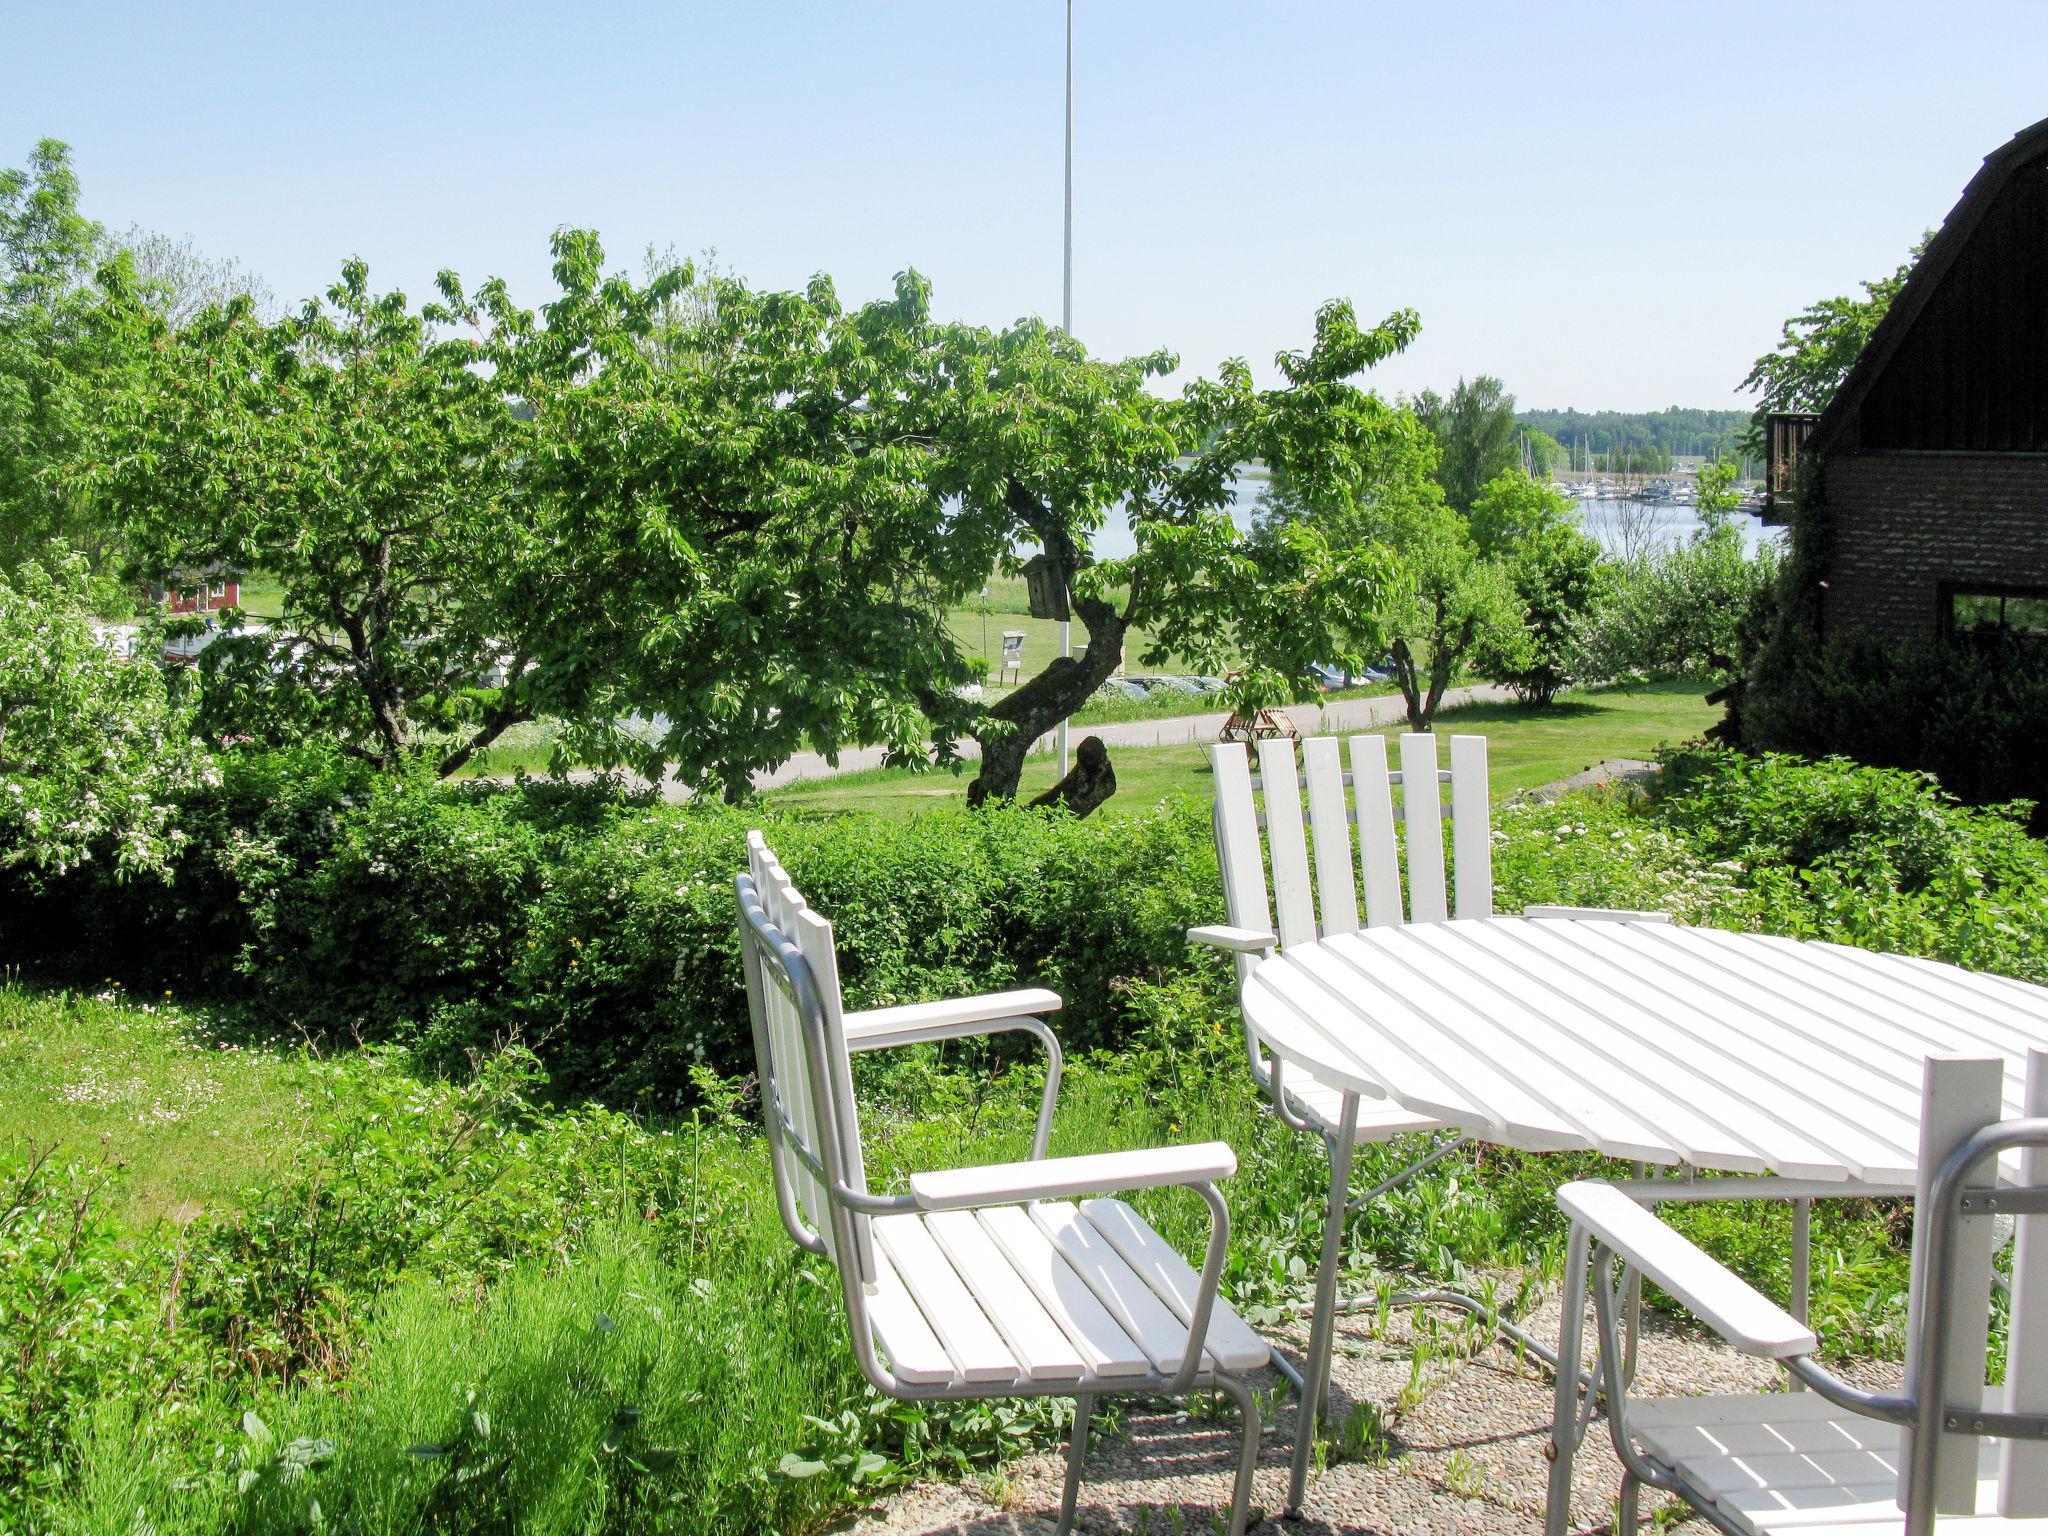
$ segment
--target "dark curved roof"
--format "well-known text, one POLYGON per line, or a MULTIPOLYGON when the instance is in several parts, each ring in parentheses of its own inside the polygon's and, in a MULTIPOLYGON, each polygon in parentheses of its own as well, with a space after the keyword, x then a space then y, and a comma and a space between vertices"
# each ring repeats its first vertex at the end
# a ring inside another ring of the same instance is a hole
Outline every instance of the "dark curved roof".
POLYGON ((1933 238, 1818 421, 1804 451, 1820 454, 1855 421, 1864 403, 1906 341, 2014 175, 2048 156, 2048 118, 2020 131, 1986 158, 1933 238))

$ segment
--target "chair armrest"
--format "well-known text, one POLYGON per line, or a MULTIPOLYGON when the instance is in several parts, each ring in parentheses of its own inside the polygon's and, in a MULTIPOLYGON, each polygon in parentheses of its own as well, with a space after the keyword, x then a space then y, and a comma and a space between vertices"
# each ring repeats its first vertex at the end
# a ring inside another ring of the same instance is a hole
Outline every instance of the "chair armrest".
POLYGON ((1059 993, 1043 988, 1028 988, 965 998, 856 1011, 844 1015, 845 1038, 851 1049, 875 1048, 887 1044, 907 1043, 973 1032, 968 1026, 1004 1022, 1059 1009, 1064 1005, 1059 993))
POLYGON ((1186 935, 1188 940, 1236 952, 1255 953, 1277 947, 1279 937, 1273 933, 1222 925, 1210 925, 1190 928, 1186 935))
POLYGON ((1058 1158, 913 1174, 909 1180, 911 1193, 921 1210, 939 1211, 1166 1186, 1210 1184, 1235 1174, 1238 1159, 1227 1143, 1210 1143, 1058 1158))
POLYGON ((1772 1360, 1812 1354, 1819 1348, 1814 1332, 1626 1194, 1605 1181, 1580 1181, 1567 1184, 1557 1194, 1558 1203, 1573 1223, 1668 1292, 1739 1350, 1772 1360))
POLYGON ((1555 905, 1536 905, 1525 908, 1521 915, 1536 919, 1558 919, 1600 921, 1629 921, 1659 923, 1669 923, 1672 917, 1666 912, 1555 905))

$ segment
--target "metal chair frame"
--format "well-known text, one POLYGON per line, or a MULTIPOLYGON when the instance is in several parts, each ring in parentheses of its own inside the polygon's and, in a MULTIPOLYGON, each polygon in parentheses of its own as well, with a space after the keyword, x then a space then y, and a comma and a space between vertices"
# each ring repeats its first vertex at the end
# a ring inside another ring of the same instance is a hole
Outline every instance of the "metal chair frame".
MULTIPOLYGON (((1092 1410, 1101 1397, 1219 1391, 1234 1400, 1243 1416, 1243 1443, 1234 1483, 1229 1532, 1243 1536, 1262 1430, 1259 1401, 1245 1380, 1214 1365, 1205 1348, 1229 1235, 1228 1209, 1213 1178, 1176 1172, 1161 1151, 1058 1159, 1044 1157, 1061 1062, 1057 1040, 1040 1020, 1001 1013, 1002 999, 987 1000, 998 1017, 886 1029, 888 1009, 843 1016, 825 1001, 828 987, 836 1002, 837 982, 829 925, 808 910, 756 832, 750 838, 751 870, 736 877, 742 947, 777 1201, 783 1226, 798 1247, 834 1261, 858 1367, 866 1379, 888 1397, 911 1401, 1066 1395, 1077 1399, 1058 1526, 1063 1534, 1073 1527, 1092 1410), (1210 1212, 1210 1228, 1183 1359, 1176 1370, 1050 1384, 1021 1377, 1013 1382, 909 1382, 898 1377, 878 1354, 870 1311, 876 1276, 870 1224, 876 1216, 963 1209, 1133 1188, 1183 1186, 1198 1194, 1210 1212), (983 1201, 940 1203, 917 1192, 883 1197, 867 1192, 857 1115, 844 1069, 859 1035, 866 1049, 998 1030, 1023 1028, 1047 1046, 1051 1064, 1029 1163, 1010 1167, 1036 1170, 1031 1194, 996 1191, 983 1201), (771 921, 762 886, 776 881, 782 905, 814 925, 801 942, 771 921), (786 1004, 797 1031, 778 1045, 770 989, 786 1004), (813 1181, 826 1206, 818 1223, 804 1210, 799 1178, 813 1181), (798 1062, 786 1060, 788 1043, 798 1043, 798 1062), (822 981, 819 961, 832 971, 822 981)), ((1163 1149, 1194 1154, 1228 1148, 1163 1149)))
MULTIPOLYGON (((1981 1396, 1990 1288, 2011 1291, 1990 1268, 1992 1237, 1982 1230, 1972 1244, 1962 1223, 1991 1216, 2048 1218, 2048 1113, 1980 1125, 1943 1146, 1936 1125, 1940 1095, 1990 1084, 1993 1099, 2004 1063, 1937 1057, 1928 1060, 1923 1107, 1923 1149, 1935 1154, 1917 1192, 1906 1385, 1900 1392, 1872 1392, 1845 1381, 1819 1362, 1803 1315, 1780 1314, 1776 1339, 1740 1338, 1713 1314, 1703 1318, 1739 1348, 1774 1359, 1800 1387, 1852 1413, 1906 1429, 1898 1492, 1906 1536, 1934 1536, 1938 1515, 1972 1515, 1977 1481, 1975 1463, 1943 1454, 1956 1437, 2006 1439, 2008 1495, 2018 1464, 2014 1452, 2048 1459, 2048 1448, 2021 1450, 2048 1437, 2048 1412, 1985 1409, 1981 1396), (2028 1148, 2032 1174, 2019 1186, 1977 1183, 1987 1163, 2028 1148), (1972 1312, 1958 1312, 1968 1291, 1972 1312)), ((1616 1530, 1635 1530, 1643 1485, 1677 1494, 1708 1522, 1734 1536, 1748 1536, 1751 1527, 1727 1514, 1713 1494, 1638 1445, 1629 1425, 1631 1340, 1623 1338, 1625 1300, 1644 1275, 1682 1296, 1705 1285, 1754 1308, 1768 1325, 1775 1306, 1682 1238, 1677 1255, 1651 1262, 1619 1232, 1574 1213, 1568 1245, 1563 1317, 1582 1317, 1590 1289, 1598 1346, 1597 1371, 1608 1409, 1610 1439, 1623 1470, 1616 1530)), ((1545 1531, 1560 1536, 1568 1528, 1572 1452, 1586 1423, 1560 1384, 1547 1454, 1552 1462, 1545 1531)), ((1559 1199, 1571 1211, 1575 1189, 1607 1187, 1648 1208, 1674 1194, 1672 1180, 1568 1186, 1559 1199)), ((2016 1305, 2008 1370, 2019 1370, 2023 1349, 2038 1353, 2019 1320, 2022 1306, 2034 1316, 2048 1316, 2048 1294, 2016 1305)), ((2025 1517, 2048 1515, 2048 1466, 2028 1464, 2025 1517)), ((2048 1110, 2048 1052, 2036 1052, 2030 1067, 2028 1104, 2048 1110)), ((2048 1227, 2038 1249, 2016 1251, 2015 1269, 2031 1261, 2035 1286, 2048 1286, 2048 1227)), ((1582 1339, 1568 1322, 1561 1345, 1565 1371, 1576 1374, 1582 1339)), ((2048 1374, 2036 1362, 2028 1390, 2040 1402, 2048 1374)))

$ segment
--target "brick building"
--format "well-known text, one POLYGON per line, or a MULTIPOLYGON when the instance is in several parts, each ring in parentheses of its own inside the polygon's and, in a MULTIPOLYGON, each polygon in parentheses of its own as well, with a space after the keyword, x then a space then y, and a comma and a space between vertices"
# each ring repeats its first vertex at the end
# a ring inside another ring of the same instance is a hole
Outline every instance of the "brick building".
POLYGON ((1805 468, 1805 503, 1793 517, 1814 520, 1822 557, 1819 618, 1823 635, 1867 634, 1900 641, 1998 632, 2048 642, 2048 119, 1991 153, 1948 216, 1827 408, 1819 417, 1772 419, 1773 491, 1783 492, 1795 454, 1805 468))

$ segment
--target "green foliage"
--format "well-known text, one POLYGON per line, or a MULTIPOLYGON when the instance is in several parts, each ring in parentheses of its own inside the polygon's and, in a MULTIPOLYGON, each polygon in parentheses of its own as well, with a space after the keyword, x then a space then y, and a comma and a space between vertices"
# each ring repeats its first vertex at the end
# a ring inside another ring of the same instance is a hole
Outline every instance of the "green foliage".
POLYGON ((1768 543, 1749 554, 1731 521, 1704 517, 1702 525, 1684 544, 1622 562, 1616 571, 1612 599, 1602 606, 1587 638, 1586 676, 1603 681, 1629 677, 1726 680, 1739 675, 1775 605, 1779 555, 1768 543))
POLYGON ((765 827, 794 872, 839 924, 844 982, 854 1006, 877 1006, 993 986, 1050 984, 1071 999, 1064 1031, 1077 1046, 1114 1042, 1125 1024, 1118 982, 1180 963, 1179 928, 1203 920, 1215 864, 1205 813, 1183 808, 1110 827, 1025 808, 939 811, 899 823, 620 801, 606 788, 455 786, 416 776, 385 778, 328 751, 224 753, 222 782, 188 797, 179 826, 185 837, 168 888, 137 892, 85 871, 0 914, 0 940, 78 978, 118 977, 138 987, 233 989, 270 1021, 343 1039, 404 1040, 447 1060, 513 1031, 536 1043, 559 1087, 639 1103, 680 1093, 693 1065, 743 1072, 752 1050, 733 942, 731 879, 750 827, 765 827))
POLYGON ((1747 413, 1734 410, 1708 410, 1673 407, 1657 412, 1581 411, 1574 409, 1517 411, 1515 420, 1526 430, 1546 434, 1562 445, 1566 452, 1565 471, 1594 468, 1596 459, 1617 469, 1631 463, 1663 473, 1676 456, 1727 456, 1738 451, 1747 413))
POLYGON ((1562 690, 1583 679, 1587 631, 1611 591, 1612 575, 1597 542, 1573 526, 1557 525, 1526 536, 1508 563, 1508 578, 1522 613, 1522 633, 1478 659, 1483 674, 1505 685, 1524 703, 1546 708, 1562 690))
POLYGON ((174 589, 205 570, 266 571, 283 589, 280 619, 250 628, 230 614, 227 634, 203 653, 211 728, 276 743, 313 737, 338 743, 392 772, 418 754, 433 753, 445 773, 542 704, 602 738, 587 692, 594 680, 564 626, 581 619, 584 595, 561 580, 549 504, 525 493, 522 469, 536 448, 479 339, 452 331, 506 306, 496 285, 466 297, 452 274, 441 274, 439 300, 413 312, 402 293, 375 293, 363 262, 351 260, 327 295, 273 326, 260 323, 246 295, 176 327, 132 278, 110 269, 106 325, 148 356, 150 366, 107 404, 109 450, 79 480, 120 508, 138 566, 174 589))
POLYGON ((1861 283, 1860 295, 1844 295, 1818 300, 1784 322, 1777 346, 1757 359, 1739 387, 1760 397, 1743 442, 1749 456, 1760 458, 1766 450, 1764 435, 1767 416, 1777 413, 1818 412, 1825 409, 1933 237, 1930 231, 1917 242, 1907 259, 1890 275, 1861 283))
MULTIPOLYGON (((1384 637, 1412 728, 1427 729, 1443 694, 1463 668, 1480 654, 1519 655, 1524 642, 1504 565, 1477 540, 1471 520, 1448 503, 1436 478, 1441 452, 1435 437, 1415 412, 1402 412, 1403 428, 1377 433, 1373 452, 1353 457, 1333 478, 1315 486, 1279 473, 1260 505, 1260 526, 1312 527, 1333 547, 1382 551, 1392 562, 1392 577, 1381 586, 1376 628, 1384 637)), ((1510 538, 1517 518, 1547 516, 1546 495, 1523 475, 1516 484, 1505 477, 1489 509, 1488 537, 1510 538)))
POLYGON ((1531 905, 1608 906, 1625 910, 1664 911, 1685 922, 1747 924, 1743 896, 1732 870, 1699 850, 1689 839, 1621 794, 1598 792, 1564 797, 1545 803, 1517 799, 1501 807, 1497 821, 1494 855, 1497 908, 1516 911, 1531 905))
POLYGON ((1520 463, 1514 398, 1497 378, 1482 375, 1469 381, 1461 378, 1447 400, 1426 389, 1414 400, 1415 413, 1436 439, 1440 453, 1436 474, 1449 506, 1461 513, 1472 513, 1484 488, 1520 463))
POLYGON ((2026 804, 1971 810, 1947 795, 1925 774, 1869 767, 1837 757, 1813 763, 1780 756, 1750 757, 1719 751, 1683 755, 1666 764, 1668 790, 1659 802, 1659 816, 1709 859, 1734 861, 1762 925, 1772 931, 1912 954, 2032 980, 2048 980, 2048 849, 2025 832, 2026 804))
POLYGON ((115 1166, 56 1160, 57 1146, 11 1143, 0 1147, 0 1524, 11 1526, 23 1516, 25 1500, 50 1494, 67 1478, 65 1420, 72 1401, 92 1395, 105 1380, 134 1374, 147 1380, 151 1353, 160 1348, 142 1264, 123 1249, 104 1212, 107 1190, 120 1172, 115 1166))
POLYGON ((2028 645, 1939 640, 1902 643, 1854 634, 1821 642, 1789 629, 1766 646, 1751 668, 1746 689, 1729 709, 1735 737, 1746 748, 1816 756, 1835 752, 1870 764, 1931 772, 1948 792, 1969 804, 2032 801, 2034 830, 2048 830, 2048 759, 2039 748, 2048 714, 2048 669, 2028 645))
POLYGON ((121 613, 128 606, 109 561, 118 533, 99 508, 64 482, 63 472, 90 454, 97 412, 96 392, 117 375, 127 355, 98 332, 93 322, 97 300, 88 283, 99 254, 102 230, 78 210, 79 183, 66 145, 47 139, 35 145, 25 169, 0 169, 0 574, 44 557, 53 542, 89 558, 95 608, 121 613))
MULTIPOLYGON (((487 1050, 444 1079, 387 1050, 306 1059, 274 1085, 305 1134, 305 1147, 234 1201, 120 1247, 90 1220, 69 1237, 81 1174, 53 1175, 0 1222, 0 1302, 10 1326, 0 1360, 0 1403, 52 1404, 10 1443, 29 1521, 56 1530, 161 1530, 504 1529, 516 1504, 522 1530, 813 1530, 873 1491, 1046 1444, 1065 1426, 1057 1404, 887 1405, 857 1378, 829 1275, 783 1236, 741 1084, 695 1069, 695 1027, 742 1040, 727 883, 748 817, 718 806, 659 811, 560 789, 528 792, 514 810, 417 780, 369 785, 361 768, 323 831, 309 790, 273 814, 265 835, 365 880, 370 848, 396 853, 480 826, 545 857, 544 893, 520 919, 534 949, 488 1017, 591 1042, 617 1031, 626 1043, 575 1068, 639 1086, 640 1114, 546 1102, 532 1052, 487 1050), (16 1338, 62 1341, 17 1366, 16 1338), (674 1008, 639 1036, 633 1009, 674 1008), (685 1079, 695 1108, 663 1117, 685 1079)), ((1205 815, 1169 809, 1107 830, 1045 814, 940 812, 894 828, 863 817, 772 820, 770 833, 841 933, 855 1003, 889 1002, 1045 978, 1073 1000, 1058 1022, 1071 1050, 1055 1153, 1221 1137, 1239 1151, 1226 1293, 1258 1321, 1276 1323, 1307 1299, 1319 1240, 1322 1149, 1259 1112, 1242 1065, 1228 964, 1182 943, 1182 926, 1221 910, 1205 815)), ((1543 902, 1664 909, 1682 920, 1883 945, 2039 979, 2048 976, 2048 858, 2010 816, 1958 807, 1917 775, 1691 752, 1642 800, 1600 793, 1500 808, 1494 860, 1500 908, 1543 902)), ((1555 1184, 1600 1162, 1482 1150, 1456 1157, 1348 1220, 1348 1282, 1370 1284, 1378 1267, 1465 1281, 1506 1266, 1540 1273, 1559 1236, 1555 1184)), ((897 1188, 909 1168, 1014 1158, 1027 1148, 1039 1074, 972 1042, 861 1058, 874 1187, 897 1188)), ((1891 1209, 1845 1203, 1822 1212, 1815 1305, 1833 1348, 1896 1353, 1907 1248, 1891 1209)), ((1684 1212, 1688 1230, 1780 1295, 1785 1283, 1783 1213, 1751 1206, 1684 1212)), ((116 1074, 167 1022, 94 1003, 75 1022, 99 1032, 91 1072, 116 1074)), ((1134 1197, 1168 1239, 1193 1252, 1206 1214, 1181 1191, 1134 1197)), ((1361 1187, 1398 1168, 1415 1149, 1391 1144, 1360 1153, 1361 1187)), ((288 768, 250 753, 233 788, 245 801, 288 768)), ((209 1069, 255 1085, 255 1063, 197 1038, 209 1069)), ((296 765, 330 790, 348 782, 304 757, 296 765)), ((20 994, 0 991, 0 1025, 18 1022, 20 994)), ((26 1058, 0 1048, 0 1084, 26 1058)))
POLYGON ((125 660, 93 630, 84 561, 76 556, 57 556, 50 568, 32 562, 0 580, 0 876, 10 872, 32 885, 95 860, 110 866, 117 881, 139 874, 162 875, 186 838, 174 824, 173 802, 181 793, 213 782, 217 775, 206 755, 187 733, 190 708, 156 664, 125 660))

